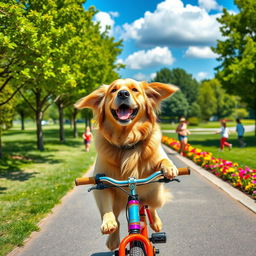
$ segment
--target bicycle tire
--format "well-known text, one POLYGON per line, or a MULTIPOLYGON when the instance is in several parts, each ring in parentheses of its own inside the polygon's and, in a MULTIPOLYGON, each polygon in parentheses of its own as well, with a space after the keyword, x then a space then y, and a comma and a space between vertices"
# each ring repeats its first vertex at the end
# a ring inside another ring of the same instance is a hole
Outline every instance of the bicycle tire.
POLYGON ((142 243, 138 241, 134 241, 131 246, 130 250, 130 254, 128 255, 133 256, 146 256, 146 254, 143 243, 142 243))

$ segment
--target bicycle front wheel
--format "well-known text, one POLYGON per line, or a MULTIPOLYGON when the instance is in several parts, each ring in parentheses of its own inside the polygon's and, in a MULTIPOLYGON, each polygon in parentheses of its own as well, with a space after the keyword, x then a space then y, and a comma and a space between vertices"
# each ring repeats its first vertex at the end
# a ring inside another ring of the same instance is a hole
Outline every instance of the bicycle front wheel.
POLYGON ((146 254, 143 243, 142 243, 138 241, 134 241, 131 245, 130 252, 130 256, 146 256, 146 254))

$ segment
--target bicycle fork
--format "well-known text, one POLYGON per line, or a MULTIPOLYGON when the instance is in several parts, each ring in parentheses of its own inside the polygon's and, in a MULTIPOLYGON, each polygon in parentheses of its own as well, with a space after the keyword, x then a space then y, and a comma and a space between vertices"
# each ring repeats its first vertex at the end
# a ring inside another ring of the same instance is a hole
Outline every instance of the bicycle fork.
POLYGON ((152 236, 149 240, 148 235, 146 216, 146 211, 147 213, 150 224, 152 223, 152 218, 149 209, 145 206, 140 207, 138 196, 136 192, 136 188, 135 184, 133 184, 131 179, 130 188, 130 194, 128 200, 127 210, 128 216, 128 225, 129 235, 124 238, 120 243, 119 250, 117 255, 122 256, 128 255, 126 248, 128 244, 137 241, 141 242, 144 246, 145 251, 147 256, 153 256, 160 252, 151 244, 153 243, 161 243, 166 242, 166 237, 165 233, 158 233, 152 234, 152 236))

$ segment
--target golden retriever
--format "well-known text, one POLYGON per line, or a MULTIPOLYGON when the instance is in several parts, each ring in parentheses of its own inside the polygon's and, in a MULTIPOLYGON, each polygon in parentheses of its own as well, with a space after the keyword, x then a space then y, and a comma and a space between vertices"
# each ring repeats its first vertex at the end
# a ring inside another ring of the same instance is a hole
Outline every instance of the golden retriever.
MULTIPOLYGON (((156 121, 157 118, 156 113, 159 109, 160 101, 174 93, 178 88, 174 86, 155 82, 152 83, 140 82, 130 79, 119 79, 108 85, 104 85, 87 96, 79 100, 74 106, 79 109, 86 108, 92 108, 99 127, 95 136, 95 144, 98 155, 96 160, 94 174, 101 173, 116 179, 123 180, 129 177, 144 178, 148 176, 157 170, 162 169, 166 177, 171 178, 178 174, 177 168, 173 164, 168 158, 161 145, 161 132, 159 126, 156 121)), ((119 226, 118 217, 121 211, 126 207, 127 199, 127 195, 118 189, 107 189, 103 191, 95 191, 94 194, 102 219, 101 232, 104 234, 110 234, 106 244, 111 251, 119 246, 119 226)), ((161 207, 168 200, 169 194, 160 183, 153 183, 148 185, 137 187, 137 191, 141 202, 149 206, 153 219, 152 229, 157 232, 161 231, 162 223, 155 209, 161 207)))

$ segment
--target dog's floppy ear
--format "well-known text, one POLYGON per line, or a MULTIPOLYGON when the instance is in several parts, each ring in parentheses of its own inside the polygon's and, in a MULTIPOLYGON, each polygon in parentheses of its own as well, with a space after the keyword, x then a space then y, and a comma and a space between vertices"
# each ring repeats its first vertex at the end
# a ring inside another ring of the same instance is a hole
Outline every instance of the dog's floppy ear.
POLYGON ((166 98, 171 95, 178 90, 179 90, 179 88, 173 85, 166 84, 155 82, 151 83, 143 83, 143 86, 146 94, 148 98, 152 100, 157 104, 162 100, 166 98))
POLYGON ((75 108, 80 109, 86 108, 97 109, 102 101, 104 97, 109 86, 110 85, 102 85, 102 86, 98 88, 98 89, 94 91, 90 94, 85 97, 84 97, 77 101, 74 105, 75 108))

